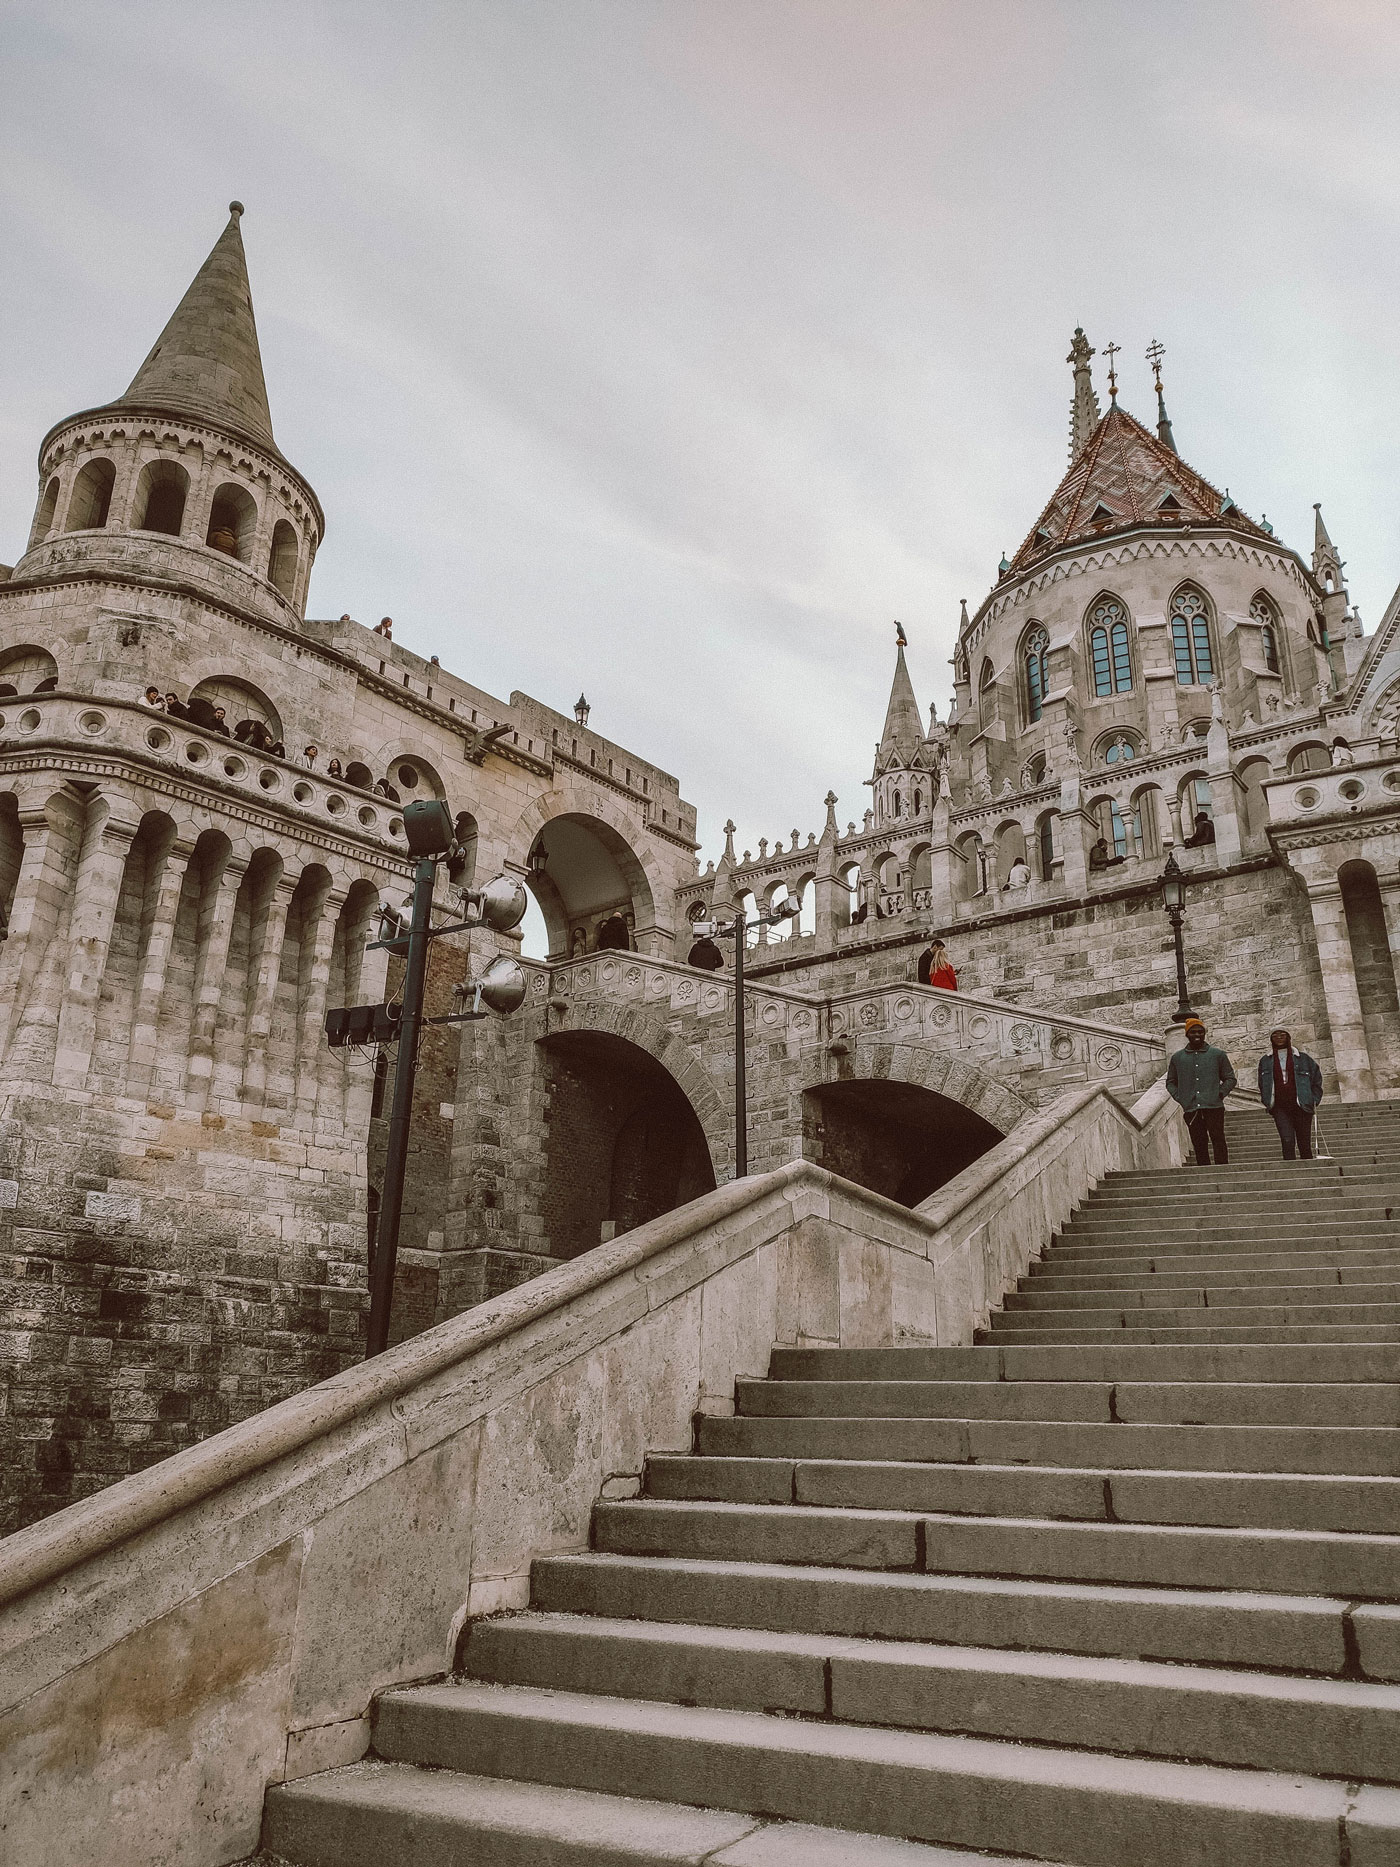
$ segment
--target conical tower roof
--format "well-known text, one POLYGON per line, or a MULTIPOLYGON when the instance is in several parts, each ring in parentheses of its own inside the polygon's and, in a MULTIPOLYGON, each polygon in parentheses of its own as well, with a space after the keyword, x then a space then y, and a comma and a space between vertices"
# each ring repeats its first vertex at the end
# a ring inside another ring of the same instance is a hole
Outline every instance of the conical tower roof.
POLYGON ((227 225, 126 391, 113 407, 139 406, 195 416, 276 450, 239 222, 244 208, 233 201, 227 225))
POLYGON ((877 764, 878 769, 887 769, 892 756, 903 766, 911 765, 922 744, 924 736, 921 713, 907 668, 903 643, 897 646, 897 660, 884 728, 878 751, 877 764))
POLYGON ((1062 547, 1140 526, 1185 526, 1226 522, 1233 528, 1268 540, 1270 534, 1246 515, 1115 401, 1099 422, 1010 564, 1011 574, 1019 573, 1062 547))

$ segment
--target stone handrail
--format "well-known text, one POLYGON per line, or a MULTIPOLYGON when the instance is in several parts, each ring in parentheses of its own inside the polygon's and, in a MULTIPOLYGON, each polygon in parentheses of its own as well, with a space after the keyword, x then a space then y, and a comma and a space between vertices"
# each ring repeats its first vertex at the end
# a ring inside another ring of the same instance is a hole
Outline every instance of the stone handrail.
POLYGON ((688 1448, 693 1414, 730 1408, 736 1379, 764 1373, 773 1344, 877 1345, 905 1340, 961 1345, 1104 1171, 1178 1159, 1180 1125, 1159 1086, 1129 1110, 1099 1085, 1066 1092, 913 1213, 802 1160, 711 1193, 6 1539, 0 1546, 0 1833, 25 1867, 60 1867, 87 1855, 111 1867, 223 1867, 256 1849, 265 1786, 362 1755, 375 1692, 449 1669, 466 1618, 526 1602, 530 1561, 543 1551, 584 1547, 595 1497, 636 1491, 647 1452, 688 1448))

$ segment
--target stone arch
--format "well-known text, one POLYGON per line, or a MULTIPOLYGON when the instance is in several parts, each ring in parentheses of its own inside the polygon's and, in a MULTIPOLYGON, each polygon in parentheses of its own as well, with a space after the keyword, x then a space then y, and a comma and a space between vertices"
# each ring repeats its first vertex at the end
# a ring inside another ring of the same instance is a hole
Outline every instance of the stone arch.
POLYGON ((189 474, 179 462, 166 458, 157 458, 146 463, 138 478, 131 511, 131 529, 179 537, 182 533, 190 485, 189 474))
POLYGON ((927 1089, 979 1116, 1005 1137, 1019 1122, 1036 1112, 1036 1103, 959 1050, 853 1030, 842 1037, 849 1047, 846 1055, 832 1058, 824 1049, 804 1057, 793 1079, 793 1093, 799 1095, 829 1083, 846 1080, 889 1080, 927 1089))
POLYGON ((0 653, 0 690, 9 689, 11 693, 28 694, 36 691, 43 681, 57 682, 58 665, 53 655, 47 650, 32 644, 18 644, 0 653))
POLYGON ((1366 1042, 1376 1089, 1383 1091, 1394 1088, 1400 1080, 1400 1001, 1383 903, 1375 867, 1363 859, 1347 859, 1338 866, 1337 874, 1366 1042))
POLYGON ((299 558, 299 545, 295 528, 285 519, 279 518, 274 526, 270 545, 267 572, 268 579, 284 598, 294 602, 299 558))
POLYGON ((85 463, 75 478, 68 504, 64 532, 103 528, 107 524, 116 475, 114 463, 106 457, 98 457, 85 463))
MULTIPOLYGON (((598 797, 560 786, 532 801, 505 840, 504 865, 525 876, 544 914, 549 933, 551 958, 566 957, 572 949, 571 934, 591 912, 598 920, 613 902, 599 901, 595 909, 587 909, 569 901, 574 874, 567 847, 579 835, 592 836, 607 854, 620 876, 629 904, 634 944, 644 951, 668 950, 674 930, 672 892, 636 821, 598 797), (529 854, 540 837, 544 840, 546 866, 543 876, 527 875, 529 854), (566 824, 563 839, 566 849, 551 874, 551 824, 566 824)), ((575 846, 571 854, 583 862, 588 854, 575 846)))
POLYGON ((211 708, 224 707, 230 733, 234 733, 243 719, 255 720, 265 727, 273 743, 283 740, 283 727, 278 709, 263 691, 241 676, 220 673, 209 674, 198 680, 190 690, 189 701, 206 701, 211 708))
POLYGON ((580 1027, 546 1031, 532 1047, 549 1098, 544 1140, 542 1200, 550 1255, 566 1259, 694 1199, 715 1186, 714 1149, 703 1119, 671 1066, 657 1054, 656 1035, 634 1019, 593 1020, 580 1027))
POLYGON ((430 798, 446 799, 446 785, 436 764, 415 748, 393 751, 384 758, 383 777, 398 792, 403 803, 430 798))
POLYGON ((48 536, 53 527, 61 486, 60 476, 55 473, 50 476, 41 493, 29 539, 28 549, 32 550, 48 536))
POLYGON ((999 1141, 1034 1109, 1032 1104, 957 1052, 852 1034, 848 1055, 834 1059, 824 1052, 807 1057, 794 1085, 793 1119, 800 1117, 804 1155, 844 1177, 914 1207, 999 1141))
POLYGON ((258 510, 256 502, 247 488, 234 481, 226 481, 217 488, 211 500, 205 540, 207 545, 245 564, 251 561, 258 522, 258 510))

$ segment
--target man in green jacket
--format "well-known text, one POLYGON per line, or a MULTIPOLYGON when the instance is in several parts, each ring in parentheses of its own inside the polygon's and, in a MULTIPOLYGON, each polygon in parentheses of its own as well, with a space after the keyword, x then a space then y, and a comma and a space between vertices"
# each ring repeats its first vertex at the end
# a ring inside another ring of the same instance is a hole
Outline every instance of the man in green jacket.
POLYGON ((1167 1091, 1182 1107, 1197 1166, 1210 1165, 1212 1145, 1215 1164, 1226 1164, 1229 1159, 1224 1127, 1224 1099, 1235 1086, 1237 1079, 1226 1052, 1207 1043, 1204 1022, 1193 1018, 1185 1022, 1186 1047, 1171 1055, 1166 1074, 1167 1091))

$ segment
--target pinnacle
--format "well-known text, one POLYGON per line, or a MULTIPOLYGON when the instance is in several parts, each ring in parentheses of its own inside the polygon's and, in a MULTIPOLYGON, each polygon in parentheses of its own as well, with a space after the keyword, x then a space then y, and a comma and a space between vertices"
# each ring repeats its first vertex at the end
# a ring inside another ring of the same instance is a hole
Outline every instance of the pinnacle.
POLYGON ((243 204, 231 201, 229 221, 117 406, 137 404, 193 415, 232 430, 271 448, 275 445, 240 229, 243 204))

